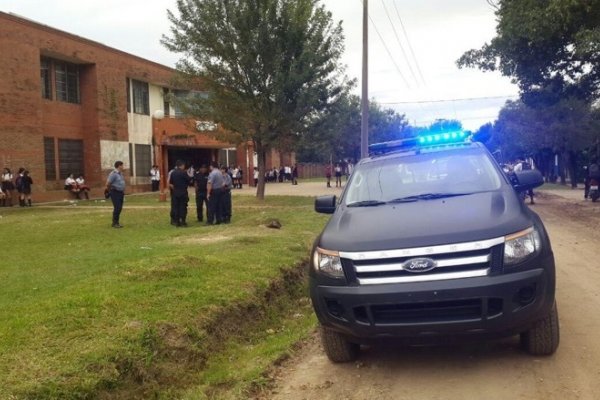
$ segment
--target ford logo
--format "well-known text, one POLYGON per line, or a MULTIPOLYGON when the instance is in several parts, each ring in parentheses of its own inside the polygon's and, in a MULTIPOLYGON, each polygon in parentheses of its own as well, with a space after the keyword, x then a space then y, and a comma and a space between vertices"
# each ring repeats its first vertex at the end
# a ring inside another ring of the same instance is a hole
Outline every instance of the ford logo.
POLYGON ((414 258, 416 259, 411 259, 403 263, 402 267, 404 271, 415 273, 421 273, 431 271, 437 267, 437 263, 433 260, 429 258, 414 258))

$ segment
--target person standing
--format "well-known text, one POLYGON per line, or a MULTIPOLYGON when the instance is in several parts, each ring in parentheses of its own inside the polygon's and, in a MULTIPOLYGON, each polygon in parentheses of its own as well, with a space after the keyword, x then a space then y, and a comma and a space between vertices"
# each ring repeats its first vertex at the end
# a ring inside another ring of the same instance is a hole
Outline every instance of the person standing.
POLYGON ((210 171, 207 183, 207 201, 208 199, 207 225, 220 224, 223 218, 222 214, 222 197, 224 182, 223 174, 221 172, 216 162, 212 162, 210 165, 210 171))
POLYGON ((232 201, 231 196, 232 180, 231 176, 227 172, 227 168, 222 166, 222 172, 224 181, 222 197, 221 198, 222 222, 225 223, 230 223, 232 212, 232 201))
POLYGON ((158 166, 159 165, 153 165, 151 171, 150 169, 151 183, 151 188, 152 192, 156 192, 159 190, 160 180, 160 172, 158 166))
POLYGON ((294 165, 292 168, 292 185, 297 185, 298 183, 298 166, 299 165, 295 164, 294 165))
POLYGON ((23 175, 21 179, 22 195, 22 207, 27 206, 31 207, 32 205, 31 195, 32 191, 32 187, 33 181, 29 174, 30 174, 28 170, 24 170, 23 175))
POLYGON ((194 177, 194 184, 196 191, 196 204, 197 218, 198 222, 203 222, 204 208, 205 205, 208 212, 207 192, 208 174, 206 165, 202 165, 196 173, 194 177))
POLYGON ((22 182, 23 174, 26 168, 20 167, 18 171, 18 173, 15 179, 15 183, 14 184, 18 194, 19 201, 19 205, 24 208, 24 199, 22 182))
POLYGON ((342 178, 341 180, 342 172, 341 164, 337 163, 334 170, 335 172, 336 187, 341 187, 342 185, 342 178))
POLYGON ((107 179, 105 192, 106 190, 109 194, 113 205, 112 226, 114 228, 124 228, 120 223, 120 217, 122 210, 124 201, 125 189, 125 180, 123 175, 124 165, 122 161, 116 161, 114 165, 114 170, 109 175, 107 179))
POLYGON ((327 185, 328 188, 331 188, 331 182, 332 170, 332 166, 331 164, 327 164, 325 168, 325 173, 327 185))
POLYGON ((188 194, 188 189, 191 179, 189 176, 189 171, 185 171, 185 163, 181 160, 176 160, 176 168, 172 173, 169 179, 169 186, 172 192, 171 201, 171 215, 176 227, 187 227, 186 216, 187 218, 187 208, 189 199, 188 194))
POLYGON ((13 175, 9 168, 4 168, 1 179, 1 188, 4 193, 6 197, 5 202, 7 207, 12 207, 12 201, 13 191, 15 190, 15 186, 13 182, 13 175))
POLYGON ((258 185, 259 171, 257 167, 254 167, 253 180, 254 178, 254 186, 256 187, 258 185))

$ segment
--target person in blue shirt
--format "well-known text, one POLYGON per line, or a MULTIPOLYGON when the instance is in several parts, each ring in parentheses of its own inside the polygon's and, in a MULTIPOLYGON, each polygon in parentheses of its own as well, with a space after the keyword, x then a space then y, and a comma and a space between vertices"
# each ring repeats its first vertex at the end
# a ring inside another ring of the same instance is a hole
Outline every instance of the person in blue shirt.
POLYGON ((125 180, 123 174, 124 165, 122 161, 116 161, 114 165, 115 169, 109 174, 106 185, 106 190, 110 195, 113 205, 112 228, 120 228, 124 227, 120 223, 120 215, 123 207, 125 190, 125 180))

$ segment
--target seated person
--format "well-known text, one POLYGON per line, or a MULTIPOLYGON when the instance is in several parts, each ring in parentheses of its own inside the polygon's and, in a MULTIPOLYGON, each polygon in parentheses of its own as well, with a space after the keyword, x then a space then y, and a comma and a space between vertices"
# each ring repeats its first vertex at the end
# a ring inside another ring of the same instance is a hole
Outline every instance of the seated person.
POLYGON ((1 186, 0 189, 0 207, 5 207, 6 205, 6 194, 3 192, 1 186))
POLYGON ((74 178, 73 174, 70 174, 66 179, 64 189, 69 191, 74 194, 77 199, 81 198, 80 197, 80 190, 75 179, 74 178))
POLYGON ((80 191, 80 193, 83 193, 86 199, 89 200, 89 195, 90 187, 85 184, 85 180, 82 174, 81 173, 75 181, 80 191))

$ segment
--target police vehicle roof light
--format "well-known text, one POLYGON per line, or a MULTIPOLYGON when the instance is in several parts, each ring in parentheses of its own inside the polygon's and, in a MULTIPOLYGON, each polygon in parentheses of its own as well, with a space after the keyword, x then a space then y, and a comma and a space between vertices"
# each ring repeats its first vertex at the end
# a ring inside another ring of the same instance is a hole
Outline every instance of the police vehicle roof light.
POLYGON ((388 142, 372 144, 368 147, 371 154, 378 154, 387 153, 394 150, 401 149, 407 149, 422 146, 428 147, 427 146, 448 144, 465 142, 467 135, 464 131, 454 131, 456 132, 436 133, 437 134, 421 135, 421 136, 388 142))

